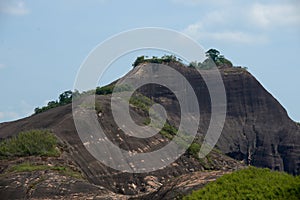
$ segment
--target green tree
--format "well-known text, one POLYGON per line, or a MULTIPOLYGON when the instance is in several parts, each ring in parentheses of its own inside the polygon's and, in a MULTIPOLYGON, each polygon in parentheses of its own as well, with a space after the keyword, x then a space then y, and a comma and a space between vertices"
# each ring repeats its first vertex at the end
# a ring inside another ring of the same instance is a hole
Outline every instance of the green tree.
POLYGON ((217 60, 216 62, 217 66, 222 66, 233 67, 233 66, 232 62, 227 59, 222 55, 220 55, 217 60))
POLYGON ((62 105, 69 103, 71 103, 72 99, 72 92, 73 91, 69 90, 67 91, 66 91, 63 93, 59 95, 59 103, 62 105))
POLYGON ((135 67, 144 62, 145 60, 145 56, 141 56, 137 57, 137 58, 132 65, 134 67, 135 67))
POLYGON ((206 56, 209 57, 215 62, 217 61, 220 55, 220 52, 218 50, 214 49, 210 49, 206 52, 206 56))

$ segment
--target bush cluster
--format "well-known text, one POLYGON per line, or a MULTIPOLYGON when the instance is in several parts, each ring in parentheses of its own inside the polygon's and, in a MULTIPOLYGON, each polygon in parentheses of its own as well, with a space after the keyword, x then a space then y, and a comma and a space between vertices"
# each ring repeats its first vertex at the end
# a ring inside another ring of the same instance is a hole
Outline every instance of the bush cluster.
POLYGON ((48 102, 47 106, 44 106, 40 108, 38 107, 34 109, 35 114, 37 114, 53 108, 64 105, 68 104, 72 102, 72 99, 73 95, 78 94, 78 91, 73 93, 72 91, 68 90, 59 95, 59 99, 55 101, 52 101, 48 102))
POLYGON ((22 132, 18 134, 18 135, 11 138, 5 139, 0 142, 0 157, 3 158, 15 157, 30 156, 58 156, 59 152, 57 148, 56 148, 58 144, 57 138, 47 130, 32 130, 30 131, 22 132))
POLYGON ((210 183, 203 188, 197 191, 195 191, 190 195, 183 198, 184 200, 213 199, 247 199, 249 200, 254 199, 258 200, 267 199, 276 199, 281 200, 285 199, 294 200, 298 200, 300 196, 300 176, 294 177, 286 173, 282 172, 276 172, 269 169, 265 169, 250 167, 245 169, 229 174, 223 176, 215 181, 210 183))
POLYGON ((98 95, 105 95, 112 94, 114 92, 118 92, 131 91, 132 89, 133 88, 129 85, 121 85, 115 86, 115 84, 109 84, 111 85, 107 85, 102 87, 98 87, 96 88, 96 92, 94 92, 98 95))
POLYGON ((154 56, 151 58, 147 58, 144 56, 137 57, 137 58, 132 65, 134 67, 135 67, 143 63, 155 63, 159 64, 173 62, 181 62, 182 60, 173 55, 165 55, 160 58, 154 56))

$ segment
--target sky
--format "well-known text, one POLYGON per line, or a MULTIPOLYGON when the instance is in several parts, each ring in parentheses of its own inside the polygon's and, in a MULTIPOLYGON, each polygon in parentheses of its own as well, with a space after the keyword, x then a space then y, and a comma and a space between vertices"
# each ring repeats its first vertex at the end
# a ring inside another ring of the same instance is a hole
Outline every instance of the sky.
MULTIPOLYGON (((300 55, 300 1, 296 0, 248 1, 238 0, 155 0, 151 1, 137 0, 120 1, 112 0, 54 0, 50 1, 38 0, 0 0, 0 89, 1 93, 0 116, 0 122, 11 121, 31 115, 36 107, 45 105, 48 101, 56 99, 60 93, 73 88, 75 78, 80 66, 93 48, 111 36, 127 30, 145 27, 158 27, 172 29, 186 34, 195 40, 206 49, 216 48, 235 65, 245 66, 276 99, 282 104, 294 121, 300 121, 300 55)), ((135 56, 154 52, 137 52, 115 62, 116 69, 109 73, 105 81, 110 82, 129 71, 135 56)))

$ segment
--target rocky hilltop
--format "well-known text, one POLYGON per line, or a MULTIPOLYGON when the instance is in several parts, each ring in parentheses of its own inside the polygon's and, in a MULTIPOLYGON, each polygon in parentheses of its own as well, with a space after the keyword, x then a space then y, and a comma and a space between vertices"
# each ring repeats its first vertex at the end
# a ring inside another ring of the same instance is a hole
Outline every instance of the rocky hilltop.
MULTIPOLYGON (((217 144, 217 148, 227 155, 237 160, 240 160, 247 164, 259 167, 265 167, 276 170, 283 171, 293 174, 300 174, 300 129, 299 125, 290 119, 286 111, 274 97, 267 91, 263 87, 246 69, 239 68, 223 68, 219 69, 223 78, 227 99, 227 111, 225 124, 220 138, 217 144)), ((205 134, 209 124, 211 109, 211 100, 208 90, 204 81, 194 69, 184 67, 180 64, 174 62, 172 66, 186 77, 193 87, 197 96, 201 113, 199 135, 205 134)), ((165 106, 169 107, 169 111, 173 114, 173 119, 178 119, 178 103, 175 99, 175 95, 166 88, 153 84, 149 84, 140 89, 143 94, 147 96, 154 96, 160 102, 170 102, 165 106)), ((137 76, 148 76, 141 72, 142 68, 141 66, 129 73, 138 74, 137 76)), ((162 79, 168 79, 169 75, 156 71, 162 79)), ((214 82, 214 80, 209 81, 214 82)))
MULTIPOLYGON (((71 104, 60 106, 17 121, 0 124, 0 135, 1 139, 9 138, 24 130, 41 129, 50 130, 59 140, 60 157, 46 158, 42 156, 35 157, 15 158, 0 161, 0 170, 2 174, 0 178, 0 195, 8 199, 14 199, 33 198, 37 199, 50 198, 68 198, 123 199, 133 198, 138 199, 171 199, 189 193, 222 175, 249 165, 269 168, 295 174, 300 174, 300 127, 289 118, 285 110, 271 94, 267 92, 255 78, 243 68, 223 67, 220 71, 226 91, 227 101, 227 114, 225 124, 220 138, 214 150, 202 160, 188 151, 173 163, 165 168, 149 173, 135 174, 116 171, 104 165, 93 157, 84 147, 76 131, 73 119, 71 104), (41 163, 52 166, 64 164, 81 175, 76 177, 58 173, 48 169, 43 170, 11 173, 9 169, 13 166, 26 161, 36 164, 41 163)), ((108 138, 123 149, 132 149, 139 153, 152 151, 161 148, 169 142, 172 128, 145 140, 129 137, 117 126, 113 119, 110 107, 111 95, 96 95, 96 107, 98 119, 108 138)), ((194 89, 198 99, 201 117, 196 142, 201 142, 208 128, 211 114, 211 107, 209 93, 204 81, 195 69, 186 67, 178 62, 168 62, 167 64, 185 76, 194 89)), ((162 104, 168 113, 168 122, 170 127, 177 128, 180 120, 179 104, 174 95, 169 89, 153 84, 149 84, 139 88, 138 92, 149 98, 154 102, 162 104)), ((139 124, 145 124, 149 116, 146 111, 137 104, 130 104, 130 113, 134 121, 139 124)), ((155 69, 162 77, 169 78, 168 74, 162 74, 155 64, 145 65, 140 63, 124 77, 135 76, 143 77, 148 75, 144 73, 145 66, 155 69)))

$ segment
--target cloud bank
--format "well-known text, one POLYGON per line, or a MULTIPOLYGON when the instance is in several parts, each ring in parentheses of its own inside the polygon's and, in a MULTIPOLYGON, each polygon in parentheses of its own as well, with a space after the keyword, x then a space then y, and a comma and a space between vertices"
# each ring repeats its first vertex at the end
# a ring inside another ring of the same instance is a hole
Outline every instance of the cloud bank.
POLYGON ((29 9, 26 7, 25 2, 26 1, 20 0, 1 0, 0 5, 0 13, 12 15, 25 15, 29 13, 29 9))
MULTIPOLYGON (((183 31, 183 32, 197 40, 212 40, 218 42, 224 42, 242 44, 252 44, 265 43, 269 40, 268 36, 271 31, 286 29, 295 27, 300 27, 300 11, 299 13, 300 3, 296 3, 291 1, 286 1, 283 3, 270 3, 266 4, 258 3, 250 3, 241 5, 237 3, 226 6, 217 5, 214 10, 204 14, 198 21, 187 26, 183 31)), ((195 0, 191 2, 202 2, 195 0)), ((180 2, 180 0, 175 0, 173 1, 180 2)))

